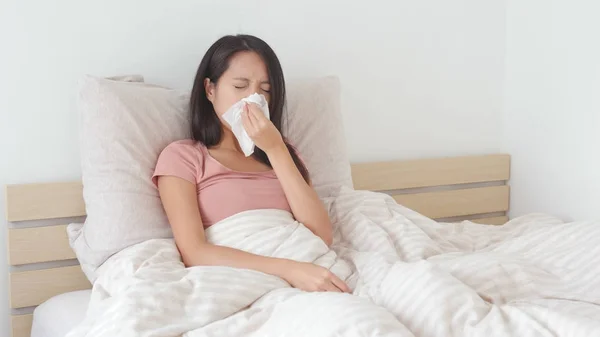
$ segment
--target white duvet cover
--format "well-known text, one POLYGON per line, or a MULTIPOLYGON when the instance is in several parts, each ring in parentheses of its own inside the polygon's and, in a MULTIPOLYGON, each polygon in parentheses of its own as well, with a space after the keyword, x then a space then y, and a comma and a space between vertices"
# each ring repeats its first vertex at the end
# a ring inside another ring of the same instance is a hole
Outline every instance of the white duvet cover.
POLYGON ((382 336, 600 336, 600 223, 584 222, 566 224, 547 216, 533 215, 516 219, 503 226, 485 226, 466 222, 459 224, 439 224, 397 204, 391 197, 378 193, 353 191, 349 189, 327 203, 335 228, 335 243, 331 249, 284 211, 268 210, 244 212, 211 226, 206 233, 212 243, 238 248, 259 254, 315 263, 328 268, 351 286, 353 294, 327 293, 306 293, 293 288, 279 278, 254 271, 221 267, 184 267, 173 240, 151 240, 126 249, 110 258, 100 269, 85 320, 70 333, 69 337, 90 336, 382 336))

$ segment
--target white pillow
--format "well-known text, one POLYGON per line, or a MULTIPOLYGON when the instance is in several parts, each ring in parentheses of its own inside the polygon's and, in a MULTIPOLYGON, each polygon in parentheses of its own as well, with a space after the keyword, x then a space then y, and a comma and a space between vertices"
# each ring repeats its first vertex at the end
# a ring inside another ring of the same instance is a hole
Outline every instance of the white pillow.
MULTIPOLYGON (((171 237, 172 234, 157 191, 151 180, 157 159, 161 151, 170 143, 176 140, 189 138, 188 93, 134 81, 139 78, 116 78, 106 79, 88 76, 80 84, 79 109, 81 116, 81 146, 82 174, 87 217, 85 224, 71 224, 68 229, 70 241, 85 274, 92 283, 96 280, 95 270, 112 255, 131 245, 151 239, 171 237)), ((311 175, 313 185, 321 197, 333 196, 341 186, 352 186, 350 167, 347 159, 340 107, 339 81, 334 77, 293 81, 288 84, 288 103, 286 112, 284 134, 300 153, 311 175)))
POLYGON ((70 241, 84 272, 92 283, 95 279, 94 271, 110 256, 126 247, 149 239, 171 237, 172 234, 157 191, 151 180, 158 155, 168 144, 176 140, 189 138, 188 106, 190 94, 139 82, 133 82, 87 76, 81 81, 78 104, 80 116, 80 143, 83 187, 83 195, 86 207, 87 217, 83 226, 74 224, 68 227, 70 241))
POLYGON ((337 195, 340 187, 344 186, 352 188, 351 168, 348 159, 342 117, 340 109, 340 84, 337 77, 330 76, 321 78, 295 80, 288 83, 288 99, 286 115, 284 119, 284 134, 290 142, 300 153, 310 173, 313 186, 321 198, 337 195))

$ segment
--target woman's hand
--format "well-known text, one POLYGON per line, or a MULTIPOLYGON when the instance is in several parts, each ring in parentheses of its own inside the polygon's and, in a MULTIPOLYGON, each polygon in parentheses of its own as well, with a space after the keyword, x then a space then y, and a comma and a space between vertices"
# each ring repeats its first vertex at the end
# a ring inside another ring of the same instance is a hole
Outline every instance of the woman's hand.
POLYGON ((257 105, 250 103, 245 103, 242 118, 243 125, 249 136, 255 144, 258 147, 266 153, 272 150, 285 145, 282 137, 280 133, 271 121, 267 119, 261 110, 257 105))
POLYGON ((343 292, 351 293, 351 291, 347 285, 333 273, 327 269, 310 263, 290 261, 290 265, 287 266, 282 276, 288 283, 294 287, 305 291, 314 292, 320 291, 343 292))

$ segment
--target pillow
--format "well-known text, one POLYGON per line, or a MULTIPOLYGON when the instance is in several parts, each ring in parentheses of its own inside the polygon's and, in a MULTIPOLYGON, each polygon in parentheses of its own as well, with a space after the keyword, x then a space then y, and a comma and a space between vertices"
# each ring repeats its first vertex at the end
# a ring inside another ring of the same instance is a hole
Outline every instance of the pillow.
POLYGON ((311 176, 312 185, 321 198, 335 196, 342 186, 353 188, 350 164, 348 159, 342 117, 340 109, 340 84, 337 77, 330 76, 321 78, 305 79, 298 79, 288 83, 288 100, 284 120, 283 134, 288 140, 297 149, 306 165, 311 176))
MULTIPOLYGON (((167 145, 176 140, 189 138, 188 93, 143 83, 139 77, 103 78, 88 76, 81 81, 78 108, 81 115, 81 149, 83 192, 87 216, 84 224, 71 224, 68 228, 69 239, 85 274, 93 284, 96 278, 95 270, 112 255, 131 245, 151 239, 173 237, 168 222, 161 204, 159 194, 151 179, 158 156, 167 145)), ((334 77, 292 81, 288 83, 288 102, 285 113, 283 134, 297 149, 310 172, 313 185, 321 197, 334 196, 341 186, 352 186, 350 167, 347 159, 340 107, 339 81, 334 77)))
POLYGON ((103 78, 87 76, 80 83, 78 105, 80 116, 80 143, 83 192, 87 216, 84 224, 71 224, 68 229, 69 239, 85 274, 92 283, 95 279, 94 271, 110 256, 126 247, 149 239, 171 237, 172 234, 157 191, 151 180, 157 158, 162 149, 175 140, 189 138, 188 106, 189 93, 142 83, 141 77, 103 78))

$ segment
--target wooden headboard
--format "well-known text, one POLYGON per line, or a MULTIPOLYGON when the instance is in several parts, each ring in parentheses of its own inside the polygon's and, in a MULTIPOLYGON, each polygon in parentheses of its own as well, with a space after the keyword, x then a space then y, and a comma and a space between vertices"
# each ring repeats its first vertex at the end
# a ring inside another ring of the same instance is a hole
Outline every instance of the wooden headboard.
MULTIPOLYGON (((69 245, 66 230, 67 219, 63 224, 35 227, 39 221, 49 219, 63 219, 85 216, 85 207, 82 195, 82 184, 78 182, 11 185, 6 187, 6 213, 9 224, 8 235, 8 256, 11 269, 9 282, 12 331, 12 337, 25 337, 30 335, 33 308, 54 296, 66 292, 91 288, 82 272, 69 245)), ((509 205, 509 188, 506 184, 510 175, 510 156, 502 154, 492 155, 418 160, 352 164, 352 173, 355 189, 362 189, 379 191, 393 195, 398 202, 431 218, 446 222, 451 222, 467 219, 484 224, 504 224, 508 219, 506 215, 509 205)))

